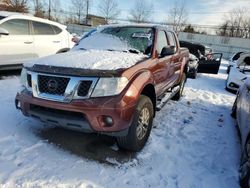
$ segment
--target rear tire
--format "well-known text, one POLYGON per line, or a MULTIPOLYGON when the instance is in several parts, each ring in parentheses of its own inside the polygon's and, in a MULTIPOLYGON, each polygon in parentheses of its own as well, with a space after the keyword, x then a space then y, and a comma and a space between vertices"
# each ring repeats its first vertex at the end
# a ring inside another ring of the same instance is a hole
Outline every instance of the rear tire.
POLYGON ((178 91, 172 99, 173 100, 177 101, 180 100, 180 99, 182 96, 185 84, 186 80, 186 75, 187 74, 183 73, 183 76, 181 81, 179 85, 180 87, 179 91, 178 91))
POLYGON ((232 117, 236 119, 237 109, 237 96, 236 98, 232 108, 231 115, 232 117))
POLYGON ((133 151, 140 151, 144 146, 147 141, 151 131, 153 120, 154 112, 154 108, 152 102, 150 98, 144 95, 141 95, 139 99, 133 119, 133 120, 129 129, 127 136, 121 137, 117 137, 117 143, 120 148, 133 151))

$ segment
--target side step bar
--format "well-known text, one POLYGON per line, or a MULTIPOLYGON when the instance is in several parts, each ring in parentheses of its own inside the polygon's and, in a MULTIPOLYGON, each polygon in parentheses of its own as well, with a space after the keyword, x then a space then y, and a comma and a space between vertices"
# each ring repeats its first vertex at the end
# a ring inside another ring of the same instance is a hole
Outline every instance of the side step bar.
POLYGON ((170 99, 171 101, 171 97, 172 99, 179 90, 180 90, 180 86, 177 86, 170 91, 166 91, 166 92, 163 97, 162 97, 159 99, 158 100, 156 108, 156 111, 160 111, 165 105, 170 99))

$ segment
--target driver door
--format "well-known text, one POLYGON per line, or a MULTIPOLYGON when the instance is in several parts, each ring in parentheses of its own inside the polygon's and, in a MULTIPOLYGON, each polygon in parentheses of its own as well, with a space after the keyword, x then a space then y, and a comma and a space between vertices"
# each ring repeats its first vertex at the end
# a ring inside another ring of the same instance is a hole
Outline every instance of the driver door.
POLYGON ((222 53, 211 53, 213 54, 209 54, 204 58, 199 61, 198 72, 201 73, 218 74, 221 63, 222 55, 222 53))

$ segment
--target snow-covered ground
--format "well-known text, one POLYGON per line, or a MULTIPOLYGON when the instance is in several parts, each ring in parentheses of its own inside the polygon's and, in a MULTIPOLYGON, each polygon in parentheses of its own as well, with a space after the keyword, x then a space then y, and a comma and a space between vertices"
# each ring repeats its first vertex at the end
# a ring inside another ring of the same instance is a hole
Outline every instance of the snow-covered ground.
POLYGON ((119 151, 114 143, 113 139, 101 136, 80 133, 59 129, 44 128, 41 123, 24 117, 14 108, 14 98, 19 86, 19 78, 12 76, 0 81, 0 187, 85 187, 89 188, 100 187, 116 188, 133 187, 194 188, 238 188, 238 167, 240 152, 240 146, 236 130, 234 126, 235 122, 230 116, 230 110, 235 96, 224 90, 226 76, 224 67, 222 66, 220 73, 216 75, 199 75, 196 80, 188 80, 185 90, 185 95, 179 102, 171 101, 158 113, 154 121, 154 127, 146 147, 137 154, 119 151))

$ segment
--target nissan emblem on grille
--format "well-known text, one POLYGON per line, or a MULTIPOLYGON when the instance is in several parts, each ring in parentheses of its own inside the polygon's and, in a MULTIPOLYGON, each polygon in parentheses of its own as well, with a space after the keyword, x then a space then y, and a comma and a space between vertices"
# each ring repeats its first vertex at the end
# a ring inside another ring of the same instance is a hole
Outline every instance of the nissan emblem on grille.
POLYGON ((48 90, 52 92, 56 91, 58 87, 58 82, 54 79, 50 79, 48 82, 48 90))

